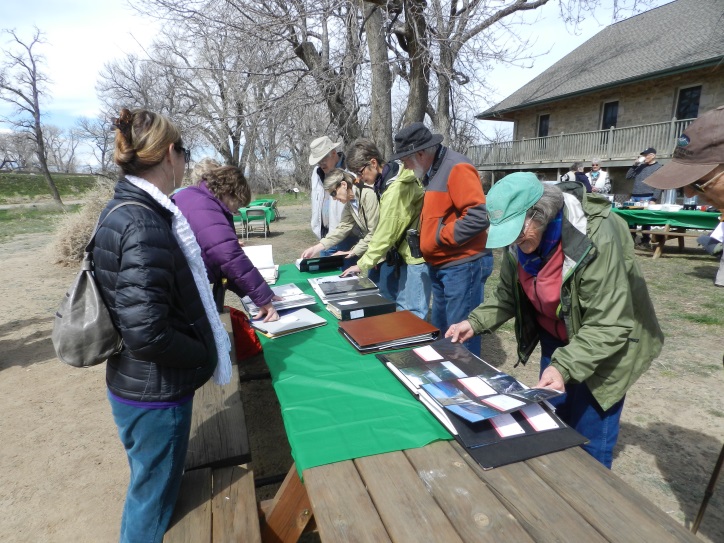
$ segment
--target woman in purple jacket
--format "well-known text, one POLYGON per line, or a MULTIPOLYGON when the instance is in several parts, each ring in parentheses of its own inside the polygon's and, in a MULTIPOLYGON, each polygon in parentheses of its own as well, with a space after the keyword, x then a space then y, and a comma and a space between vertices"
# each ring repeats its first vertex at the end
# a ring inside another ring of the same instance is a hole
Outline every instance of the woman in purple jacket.
POLYGON ((208 171, 197 184, 179 191, 173 197, 174 202, 186 218, 199 244, 210 281, 215 285, 215 291, 223 278, 227 278, 227 288, 241 297, 249 296, 260 309, 257 318, 263 318, 264 322, 277 320, 279 317, 271 302, 278 299, 244 252, 239 244, 233 224, 232 211, 249 204, 251 193, 245 178, 239 168, 232 166, 224 166, 208 171))

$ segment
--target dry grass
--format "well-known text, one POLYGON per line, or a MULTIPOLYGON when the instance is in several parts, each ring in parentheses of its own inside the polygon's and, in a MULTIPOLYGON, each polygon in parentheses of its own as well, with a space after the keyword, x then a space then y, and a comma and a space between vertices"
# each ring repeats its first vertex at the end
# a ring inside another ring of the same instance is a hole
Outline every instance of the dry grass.
POLYGON ((60 219, 56 225, 53 245, 54 255, 54 262, 66 266, 75 266, 81 261, 86 246, 101 212, 113 194, 113 183, 99 180, 95 188, 85 194, 80 210, 76 213, 67 214, 60 219))

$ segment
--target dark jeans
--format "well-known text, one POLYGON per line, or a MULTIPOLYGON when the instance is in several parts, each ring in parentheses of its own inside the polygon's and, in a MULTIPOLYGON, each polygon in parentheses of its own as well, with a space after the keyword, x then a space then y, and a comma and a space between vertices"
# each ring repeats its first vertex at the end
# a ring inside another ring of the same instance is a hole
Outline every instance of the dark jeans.
MULTIPOLYGON (((582 446, 585 451, 607 468, 611 468, 614 448, 618 439, 620 418, 622 412, 625 396, 605 412, 599 405, 585 383, 565 385, 566 395, 548 401, 556 408, 557 415, 568 425, 590 440, 587 444, 582 446)), ((564 343, 541 330, 541 372, 550 365, 552 355, 556 348, 561 347, 564 343)))

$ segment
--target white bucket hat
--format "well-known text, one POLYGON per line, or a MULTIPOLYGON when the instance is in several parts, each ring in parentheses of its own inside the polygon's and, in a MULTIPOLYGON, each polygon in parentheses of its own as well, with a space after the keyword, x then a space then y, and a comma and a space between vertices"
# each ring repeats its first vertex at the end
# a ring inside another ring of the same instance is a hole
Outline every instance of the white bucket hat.
POLYGON ((329 137, 324 136, 311 141, 310 148, 309 165, 315 165, 326 156, 334 149, 337 149, 342 143, 341 141, 334 144, 329 137))

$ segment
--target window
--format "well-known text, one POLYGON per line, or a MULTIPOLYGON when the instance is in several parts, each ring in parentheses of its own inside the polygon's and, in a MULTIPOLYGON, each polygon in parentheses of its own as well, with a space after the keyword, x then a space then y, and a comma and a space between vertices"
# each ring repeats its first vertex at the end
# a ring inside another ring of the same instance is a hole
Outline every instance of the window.
POLYGON ((546 114, 544 115, 539 115, 538 120, 538 124, 537 137, 548 137, 550 114, 546 114))
POLYGON ((612 127, 616 127, 617 123, 618 109, 619 101, 604 103, 603 107, 601 129, 606 131, 612 127))
POLYGON ((675 116, 678 119, 689 119, 698 117, 698 113, 702 87, 698 86, 681 89, 680 88, 675 116))

